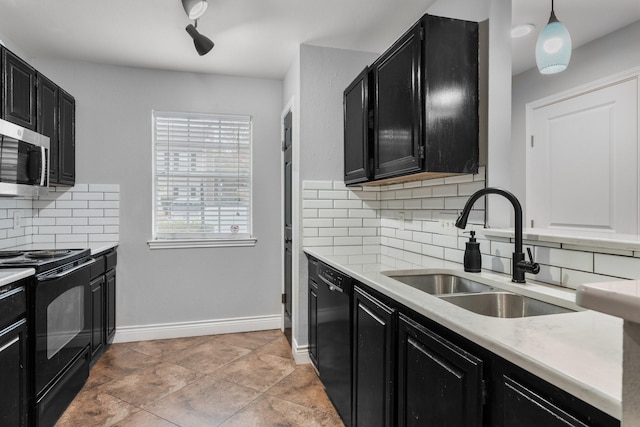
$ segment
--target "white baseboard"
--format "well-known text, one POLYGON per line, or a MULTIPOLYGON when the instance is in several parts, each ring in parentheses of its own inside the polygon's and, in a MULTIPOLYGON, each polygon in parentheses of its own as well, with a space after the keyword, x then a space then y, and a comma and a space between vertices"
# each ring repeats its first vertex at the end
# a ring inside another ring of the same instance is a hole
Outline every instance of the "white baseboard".
POLYGON ((203 321, 170 323, 160 324, 117 327, 115 336, 113 342, 116 343, 187 337, 196 336, 257 331, 263 330, 280 329, 281 325, 281 315, 272 315, 270 316, 261 316, 240 318, 224 319, 215 319, 203 321))
POLYGON ((294 360, 298 365, 303 364, 307 364, 311 363, 308 351, 309 350, 308 345, 302 346, 298 346, 297 342, 292 338, 292 352, 294 360))

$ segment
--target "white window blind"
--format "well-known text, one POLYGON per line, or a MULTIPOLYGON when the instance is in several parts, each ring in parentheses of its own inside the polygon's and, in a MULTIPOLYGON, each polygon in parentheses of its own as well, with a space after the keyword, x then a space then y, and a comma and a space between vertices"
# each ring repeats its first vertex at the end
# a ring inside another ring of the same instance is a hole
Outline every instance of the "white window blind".
POLYGON ((250 116, 233 116, 176 112, 157 112, 153 113, 154 144, 154 240, 249 239, 252 233, 251 189, 252 183, 252 129, 250 116))

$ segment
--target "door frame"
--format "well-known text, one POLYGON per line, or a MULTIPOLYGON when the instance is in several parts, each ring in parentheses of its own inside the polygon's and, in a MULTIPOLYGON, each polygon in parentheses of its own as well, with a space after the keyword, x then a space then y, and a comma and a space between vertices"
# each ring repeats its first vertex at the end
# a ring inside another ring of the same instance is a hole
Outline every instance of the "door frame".
MULTIPOLYGON (((284 188, 285 175, 284 166, 284 152, 282 148, 284 140, 284 120, 289 111, 292 116, 292 124, 293 128, 291 145, 292 149, 292 175, 291 180, 292 240, 292 273, 291 294, 292 302, 291 325, 292 352, 295 357, 297 349, 297 313, 299 273, 299 249, 300 245, 299 232, 299 219, 298 210, 299 199, 298 195, 299 185, 299 174, 297 165, 299 160, 298 145, 298 134, 294 98, 292 97, 287 103, 281 113, 280 122, 281 135, 280 142, 280 211, 279 217, 281 221, 280 226, 280 252, 281 278, 281 294, 285 294, 284 271, 285 256, 284 243, 285 235, 283 217, 284 219, 284 203, 285 199, 284 188)), ((285 305, 281 303, 281 322, 280 328, 283 333, 285 326, 285 305)))

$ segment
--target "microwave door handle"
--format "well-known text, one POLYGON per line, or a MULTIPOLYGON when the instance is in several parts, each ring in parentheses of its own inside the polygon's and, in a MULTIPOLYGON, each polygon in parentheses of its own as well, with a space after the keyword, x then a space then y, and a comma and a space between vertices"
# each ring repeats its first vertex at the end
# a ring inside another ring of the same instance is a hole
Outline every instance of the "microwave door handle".
POLYGON ((47 152, 45 147, 41 146, 40 148, 41 152, 41 159, 40 182, 39 186, 46 186, 46 176, 48 171, 47 156, 47 152))

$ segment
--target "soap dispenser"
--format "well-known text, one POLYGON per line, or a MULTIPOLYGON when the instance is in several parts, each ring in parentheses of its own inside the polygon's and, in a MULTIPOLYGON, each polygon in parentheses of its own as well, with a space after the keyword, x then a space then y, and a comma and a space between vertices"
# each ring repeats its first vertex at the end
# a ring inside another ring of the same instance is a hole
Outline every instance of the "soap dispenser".
POLYGON ((466 242, 466 248, 464 254, 464 271, 469 272, 481 272, 481 263, 482 263, 480 250, 479 246, 479 242, 476 241, 475 235, 475 231, 471 230, 470 233, 470 237, 468 242, 466 242))

